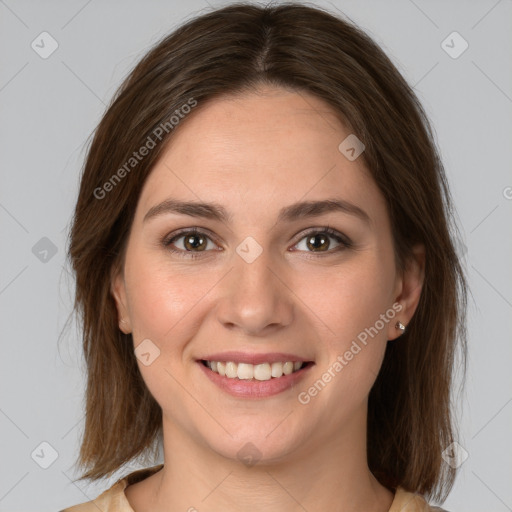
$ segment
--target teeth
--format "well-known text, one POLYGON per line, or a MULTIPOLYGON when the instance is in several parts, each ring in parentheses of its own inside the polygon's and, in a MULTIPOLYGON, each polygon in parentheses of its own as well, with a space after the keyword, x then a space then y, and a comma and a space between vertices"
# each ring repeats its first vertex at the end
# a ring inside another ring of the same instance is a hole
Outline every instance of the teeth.
POLYGON ((237 372, 237 377, 240 379, 252 379, 254 376, 254 366, 250 364, 243 363, 239 363, 238 365, 237 372))
POLYGON ((271 378, 271 367, 269 363, 265 363, 261 364, 258 364, 253 366, 254 370, 254 378, 261 381, 270 380, 271 378))
POLYGON ((206 365, 213 371, 224 377, 235 378, 242 380, 254 380, 265 381, 274 378, 278 378, 292 373, 299 370, 304 364, 298 361, 294 362, 289 361, 283 362, 264 363, 254 365, 245 363, 206 361, 206 365))
POLYGON ((271 376, 275 378, 282 376, 283 372, 283 363, 279 362, 273 362, 271 366, 271 376))
POLYGON ((228 362, 226 363, 225 372, 225 376, 229 378, 233 378, 237 377, 237 365, 233 362, 228 362))

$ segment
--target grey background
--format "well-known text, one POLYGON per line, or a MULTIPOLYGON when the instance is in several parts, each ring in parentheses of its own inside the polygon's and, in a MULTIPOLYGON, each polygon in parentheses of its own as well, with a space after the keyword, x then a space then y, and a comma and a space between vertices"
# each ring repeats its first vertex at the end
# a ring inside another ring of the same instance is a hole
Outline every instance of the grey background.
MULTIPOLYGON (((52 511, 92 499, 126 472, 142 466, 133 463, 105 482, 91 485, 71 483, 83 420, 84 369, 75 324, 62 331, 71 311, 73 284, 65 259, 65 245, 87 141, 119 83, 153 43, 190 17, 230 3, 203 0, 175 1, 28 1, 0 0, 0 154, 1 164, 0 217, 1 228, 0 301, 2 343, 0 401, 0 511, 52 511), (60 46, 48 59, 42 59, 30 46, 43 30, 49 32, 60 46), (49 442, 59 457, 45 470, 39 464, 50 463, 51 449, 40 443, 49 442)), ((469 455, 444 506, 452 512, 512 511, 512 385, 510 332, 512 327, 511 255, 512 163, 512 0, 450 1, 405 0, 383 1, 334 0, 316 3, 336 13, 338 9, 355 21, 381 45, 415 89, 433 123, 454 196, 464 240, 465 263, 473 296, 469 311, 470 354, 467 387, 458 406, 461 423, 459 442, 469 455), (455 60, 440 45, 453 30, 459 32, 470 47, 455 60)))

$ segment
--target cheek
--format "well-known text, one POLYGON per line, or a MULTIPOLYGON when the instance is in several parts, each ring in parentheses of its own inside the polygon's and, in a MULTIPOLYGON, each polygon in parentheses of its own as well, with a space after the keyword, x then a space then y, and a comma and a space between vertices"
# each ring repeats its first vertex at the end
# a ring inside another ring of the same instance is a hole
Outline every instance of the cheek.
POLYGON ((126 263, 125 277, 128 287, 128 298, 135 348, 143 339, 149 339, 157 345, 162 355, 160 361, 172 366, 189 355, 188 344, 200 327, 208 313, 209 301, 216 284, 222 279, 225 269, 214 269, 208 270, 171 264, 153 255, 144 255, 141 251, 140 255, 132 254, 131 261, 126 263))
POLYGON ((317 374, 307 388, 301 388, 299 399, 314 403, 319 415, 327 414, 326 421, 337 425, 346 418, 350 418, 364 403, 379 373, 387 344, 388 325, 393 321, 394 311, 390 307, 389 283, 382 281, 378 265, 365 265, 360 268, 347 268, 332 276, 326 285, 323 293, 315 293, 310 305, 321 319, 322 331, 320 338, 323 348, 318 364, 317 374))
POLYGON ((182 364, 187 354, 186 348, 189 340, 193 338, 198 324, 198 316, 202 314, 201 300, 212 286, 211 279, 207 275, 194 277, 178 271, 165 263, 143 255, 131 254, 131 260, 126 262, 125 272, 132 329, 133 343, 137 354, 137 346, 148 347, 144 352, 149 352, 151 360, 147 366, 139 356, 137 361, 142 377, 152 395, 167 413, 178 416, 183 405, 182 399, 183 391, 179 383, 183 380, 182 364))
MULTIPOLYGON (((393 286, 393 270, 385 258, 378 257, 375 251, 368 250, 364 253, 360 253, 342 265, 332 268, 327 271, 320 269, 308 272, 308 279, 301 279, 300 291, 298 295, 305 298, 305 302, 312 311, 322 322, 326 338, 334 348, 341 349, 349 342, 366 329, 371 327, 391 305, 393 286)), ((385 331, 379 323, 380 330, 385 331)))
POLYGON ((148 269, 139 273, 139 279, 133 282, 130 288, 130 310, 133 328, 134 340, 142 338, 150 338, 161 343, 166 338, 168 333, 172 331, 173 327, 185 313, 185 309, 190 301, 186 291, 178 290, 175 283, 170 280, 164 273, 152 272, 148 269))
POLYGON ((337 410, 341 396, 347 409, 341 408, 338 413, 342 415, 348 410, 353 410, 365 400, 380 370, 387 343, 389 324, 393 322, 394 310, 390 309, 391 305, 394 280, 393 261, 374 250, 368 250, 342 265, 336 271, 327 273, 322 280, 318 274, 315 282, 323 285, 314 287, 314 291, 308 304, 322 321, 322 341, 324 349, 318 368, 321 382, 312 392, 317 392, 322 395, 317 405, 323 404, 329 410, 337 410), (325 384, 326 392, 319 392, 325 384))

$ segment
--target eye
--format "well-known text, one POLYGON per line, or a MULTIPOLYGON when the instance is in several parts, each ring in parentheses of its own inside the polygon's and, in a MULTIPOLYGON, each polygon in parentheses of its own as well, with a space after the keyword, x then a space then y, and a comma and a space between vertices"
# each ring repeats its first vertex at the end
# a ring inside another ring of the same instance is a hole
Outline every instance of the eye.
POLYGON ((170 252, 177 253, 181 256, 196 257, 195 253, 189 255, 185 253, 192 253, 203 252, 209 249, 215 248, 215 245, 209 236, 204 233, 194 229, 189 229, 187 230, 175 235, 171 238, 164 239, 163 244, 170 252))
MULTIPOLYGON (((305 252, 315 253, 314 256, 322 256, 332 254, 352 246, 352 242, 345 236, 328 226, 311 230, 304 234, 298 243, 294 247, 293 251, 297 250, 305 252), (331 249, 333 239, 337 245, 331 249)), ((201 253, 207 252, 218 247, 212 240, 213 237, 195 228, 188 228, 165 238, 162 242, 163 246, 169 251, 180 257, 192 258, 201 257, 201 253)))
POLYGON ((306 233, 300 241, 294 246, 301 250, 316 253, 331 253, 339 251, 349 247, 352 245, 350 241, 340 233, 333 229, 327 226, 326 228, 312 230, 306 233), (331 249, 332 244, 331 240, 333 238, 338 245, 331 249))

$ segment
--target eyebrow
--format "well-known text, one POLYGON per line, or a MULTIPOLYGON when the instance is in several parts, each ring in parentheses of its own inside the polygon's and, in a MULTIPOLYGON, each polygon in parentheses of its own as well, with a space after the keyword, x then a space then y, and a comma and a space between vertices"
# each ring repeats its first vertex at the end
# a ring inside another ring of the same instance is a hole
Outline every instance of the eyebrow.
MULTIPOLYGON (((302 218, 318 216, 335 211, 355 216, 367 223, 372 224, 369 215, 361 208, 345 200, 337 198, 323 200, 298 202, 282 208, 279 213, 277 222, 291 222, 302 218)), ((210 203, 191 201, 182 201, 174 199, 168 199, 149 209, 144 217, 143 222, 162 215, 171 213, 191 216, 214 220, 226 223, 230 222, 232 217, 223 206, 216 203, 210 203)))

